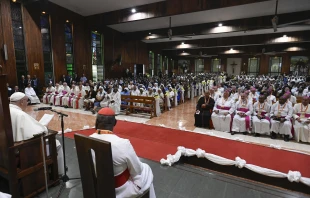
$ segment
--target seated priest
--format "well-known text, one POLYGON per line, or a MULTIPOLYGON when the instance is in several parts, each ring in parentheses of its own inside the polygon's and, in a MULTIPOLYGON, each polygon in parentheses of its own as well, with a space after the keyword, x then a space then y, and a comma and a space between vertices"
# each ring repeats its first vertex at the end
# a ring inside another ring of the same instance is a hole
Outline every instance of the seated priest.
POLYGON ((31 88, 31 83, 28 83, 26 88, 25 89, 25 94, 29 99, 31 104, 40 104, 40 101, 37 95, 36 94, 36 93, 32 87, 31 88))
POLYGON ((253 109, 252 100, 247 99, 247 95, 243 93, 242 92, 241 97, 235 105, 235 115, 233 119, 232 128, 231 134, 233 135, 237 132, 242 132, 245 136, 249 131, 250 133, 251 125, 251 116, 253 109))
MULTIPOLYGON (((98 112, 95 126, 97 130, 94 134, 90 135, 90 137, 106 141, 111 143, 112 154, 115 183, 115 190, 117 198, 133 197, 138 197, 142 194, 149 189, 150 194, 150 198, 154 198, 156 197, 153 185, 153 174, 151 168, 146 164, 141 162, 136 154, 134 149, 128 139, 124 139, 119 137, 113 133, 113 129, 117 122, 115 118, 115 112, 110 108, 103 108, 98 112)), ((96 153, 92 152, 94 164, 96 163, 95 158, 96 153)))
POLYGON ((94 87, 92 86, 90 86, 90 90, 87 93, 85 97, 84 102, 85 111, 87 111, 91 109, 94 105, 94 104, 96 97, 97 93, 98 92, 94 91, 94 87))
MULTIPOLYGON (((26 109, 27 105, 28 97, 24 94, 20 92, 15 92, 10 98, 10 112, 12 125, 13 137, 14 142, 19 142, 31 139, 35 136, 32 135, 38 134, 43 132, 46 133, 48 132, 47 128, 36 120, 26 113, 23 111, 26 109)), ((57 155, 58 165, 58 170, 59 174, 64 174, 63 158, 63 154, 62 147, 59 141, 57 140, 56 139, 56 144, 58 156, 57 155)))
POLYGON ((276 139, 278 133, 279 134, 284 135, 284 141, 289 141, 290 138, 292 138, 291 127, 292 127, 291 120, 293 112, 293 108, 290 104, 286 103, 287 99, 286 97, 282 96, 277 103, 274 104, 271 108, 270 116, 271 118, 271 137, 272 139, 276 139))
POLYGON ((230 92, 227 90, 224 91, 223 97, 218 99, 215 104, 211 118, 212 118, 212 122, 215 129, 216 130, 225 132, 229 132, 231 131, 230 127, 231 125, 231 115, 233 114, 234 110, 234 101, 230 99, 229 94, 230 96, 230 92))
POLYGON ((298 143, 299 141, 306 142, 310 142, 310 117, 309 98, 306 96, 304 96, 302 102, 302 103, 295 104, 294 108, 294 112, 293 116, 295 120, 294 128, 295 132, 295 138, 298 143))
POLYGON ((196 108, 196 111, 194 115, 195 119, 195 126, 198 127, 202 127, 207 128, 211 127, 209 125, 213 108, 215 103, 214 99, 210 97, 210 95, 209 91, 206 91, 204 97, 201 97, 198 101, 196 108))
POLYGON ((83 107, 84 102, 84 98, 86 94, 85 89, 84 91, 83 86, 81 82, 76 88, 75 96, 72 101, 72 107, 75 109, 82 109, 83 107))
POLYGON ((270 134, 270 119, 269 115, 271 106, 265 101, 265 97, 264 95, 260 95, 258 100, 259 101, 255 103, 253 107, 254 112, 253 113, 253 131, 255 134, 255 136, 260 136, 260 134, 270 134))
POLYGON ((56 96, 55 104, 53 105, 58 106, 60 106, 64 105, 62 103, 63 97, 68 97, 68 96, 70 92, 70 88, 65 81, 63 84, 63 88, 60 94, 56 96))
POLYGON ((52 85, 52 83, 49 83, 47 88, 46 89, 45 93, 43 97, 43 103, 46 104, 50 104, 50 99, 52 95, 55 91, 55 89, 52 85))
POLYGON ((50 101, 51 105, 56 105, 56 98, 58 95, 59 97, 62 92, 63 88, 62 84, 61 87, 59 83, 56 83, 55 86, 55 91, 52 95, 50 101))
POLYGON ((72 102, 75 96, 76 92, 76 88, 75 84, 72 84, 72 87, 70 91, 64 96, 63 95, 62 102, 62 106, 67 107, 65 108, 69 107, 72 107, 72 102))
POLYGON ((119 90, 120 89, 116 86, 115 86, 112 93, 108 95, 108 99, 110 99, 110 102, 109 107, 112 108, 117 115, 120 113, 121 100, 121 96, 119 90))

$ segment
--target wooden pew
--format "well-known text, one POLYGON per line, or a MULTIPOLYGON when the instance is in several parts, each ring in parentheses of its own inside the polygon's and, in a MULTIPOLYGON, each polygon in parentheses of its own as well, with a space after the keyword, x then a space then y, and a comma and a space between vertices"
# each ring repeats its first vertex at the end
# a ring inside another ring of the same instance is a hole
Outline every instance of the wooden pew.
POLYGON ((151 113, 150 118, 156 117, 156 102, 154 97, 133 96, 131 95, 121 95, 121 101, 127 103, 127 106, 126 104, 122 104, 121 107, 122 108, 126 110, 126 115, 128 115, 135 112, 134 110, 138 110, 145 111, 151 113), (133 104, 136 103, 143 104, 143 106, 138 106, 133 104), (145 106, 146 105, 148 106, 145 106))
MULTIPOLYGON (((0 75, 0 176, 1 184, 8 184, 6 185, 0 185, 0 190, 5 192, 11 194, 13 198, 24 197, 32 197, 45 190, 45 182, 43 160, 42 151, 41 138, 36 138, 18 143, 13 143, 13 137, 10 114, 8 100, 7 101, 6 75, 0 75), (3 186, 5 186, 3 190, 1 187, 3 186)), ((48 185, 54 185, 59 182, 58 173, 57 153, 56 146, 55 137, 57 133, 51 131, 46 135, 44 136, 44 140, 48 139, 50 155, 48 157, 45 151, 45 161, 47 165, 47 171, 48 185)), ((46 148, 46 141, 44 141, 44 148, 46 148)))
MULTIPOLYGON (((91 198, 116 198, 115 189, 115 183, 113 165, 111 144, 112 143, 92 138, 79 134, 75 134, 74 136, 78 158, 79 165, 80 169, 80 173, 82 181, 82 185, 84 197, 91 198), (91 149, 95 154, 95 159, 96 163, 94 165, 91 149)), ((139 197, 142 198, 149 198, 149 190, 139 197)))

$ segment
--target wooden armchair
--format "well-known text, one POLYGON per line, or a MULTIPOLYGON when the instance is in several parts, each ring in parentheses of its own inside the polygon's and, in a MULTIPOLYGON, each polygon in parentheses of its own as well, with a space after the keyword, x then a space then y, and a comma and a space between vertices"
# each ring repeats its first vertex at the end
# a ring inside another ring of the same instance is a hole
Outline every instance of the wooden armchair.
MULTIPOLYGON (((115 198, 115 185, 112 156, 111 143, 105 141, 92 138, 79 134, 75 134, 75 141, 82 182, 84 198, 86 194, 88 198, 103 198, 101 197, 110 198, 115 198), (92 155, 92 149, 95 154, 96 165, 94 166, 92 155)), ((148 191, 139 198, 149 198, 149 191, 148 191)))
MULTIPOLYGON (((8 187, 0 190, 10 194, 11 194, 13 198, 24 197, 32 197, 41 192, 45 189, 45 181, 41 138, 36 138, 18 143, 13 143, 13 138, 9 106, 6 95, 6 75, 0 75, 0 179, 2 184, 8 184, 1 186, 6 186, 8 187)), ((49 151, 48 156, 45 151, 47 170, 48 185, 54 185, 59 182, 58 175, 57 155, 55 137, 57 133, 55 132, 50 132, 44 136, 44 148, 48 148, 49 151), (46 143, 47 139, 49 143, 47 147, 46 143)))

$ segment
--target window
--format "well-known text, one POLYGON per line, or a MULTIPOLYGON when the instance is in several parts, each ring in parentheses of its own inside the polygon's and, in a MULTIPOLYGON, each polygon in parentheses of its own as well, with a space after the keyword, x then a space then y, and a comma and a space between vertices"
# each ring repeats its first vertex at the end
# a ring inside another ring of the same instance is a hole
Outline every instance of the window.
POLYGON ((24 35, 22 19, 21 3, 17 3, 11 2, 11 14, 12 22, 13 34, 15 53, 16 62, 17 78, 19 78, 23 75, 27 75, 28 72, 27 63, 25 52, 24 35))
POLYGON ((72 25, 71 23, 67 23, 64 25, 65 31, 65 40, 66 58, 66 65, 67 73, 73 76, 75 72, 74 67, 74 63, 73 46, 73 38, 72 29, 72 25))
POLYGON ((154 74, 153 72, 154 68, 154 54, 151 50, 149 53, 149 73, 152 77, 154 74))
POLYGON ((47 81, 49 74, 52 78, 54 70, 52 59, 51 41, 50 32, 50 28, 49 15, 45 14, 44 14, 40 16, 41 35, 42 37, 42 47, 44 59, 44 70, 45 82, 47 81))
POLYGON ((211 62, 211 72, 216 73, 221 71, 221 59, 219 59, 215 58, 217 59, 212 59, 211 62))
POLYGON ((157 70, 158 72, 162 71, 162 58, 160 54, 158 54, 157 59, 157 70))
POLYGON ((195 72, 196 74, 201 73, 205 72, 204 71, 204 59, 195 59, 195 72))
POLYGON ((269 66, 269 74, 272 75, 277 75, 281 73, 282 69, 282 57, 270 57, 269 66))
POLYGON ((92 32, 91 35, 92 38, 91 39, 92 61, 92 71, 93 81, 103 80, 104 78, 104 74, 103 57, 102 38, 103 37, 100 33, 94 32, 92 32))
POLYGON ((248 61, 248 72, 247 70, 248 75, 253 75, 255 76, 259 74, 259 68, 260 62, 260 58, 253 57, 255 58, 249 58, 248 61))

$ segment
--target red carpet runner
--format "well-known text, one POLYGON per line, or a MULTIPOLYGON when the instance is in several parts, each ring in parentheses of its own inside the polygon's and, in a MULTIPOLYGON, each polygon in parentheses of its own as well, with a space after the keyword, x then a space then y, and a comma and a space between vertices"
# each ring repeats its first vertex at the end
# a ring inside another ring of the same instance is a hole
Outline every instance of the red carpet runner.
MULTIPOLYGON (((310 156, 302 154, 281 150, 274 149, 262 146, 230 140, 210 136, 194 133, 148 125, 122 121, 118 121, 114 131, 116 135, 130 140, 138 156, 144 158, 156 161, 158 161, 162 158, 166 158, 166 154, 175 154, 178 146, 182 146, 196 150, 198 148, 204 149, 207 153, 211 153, 222 157, 234 160, 238 156, 243 159, 246 160, 247 164, 252 164, 286 173, 290 170, 295 171, 300 171, 303 177, 310 177, 310 156)), ((87 136, 94 133, 96 129, 90 129, 67 133, 66 132, 65 136, 72 139, 74 138, 74 133, 79 133, 87 136)))

